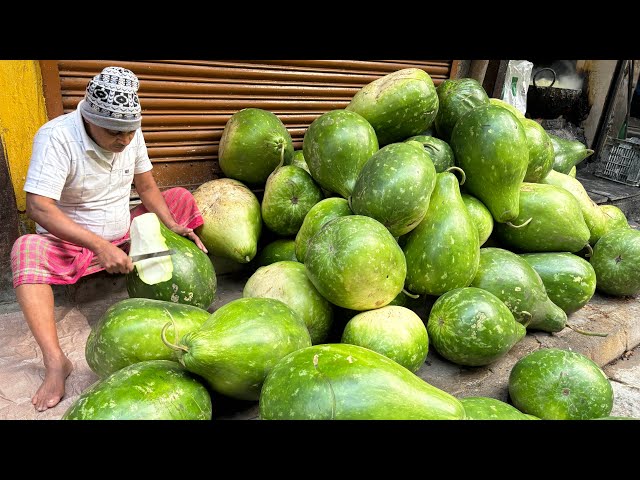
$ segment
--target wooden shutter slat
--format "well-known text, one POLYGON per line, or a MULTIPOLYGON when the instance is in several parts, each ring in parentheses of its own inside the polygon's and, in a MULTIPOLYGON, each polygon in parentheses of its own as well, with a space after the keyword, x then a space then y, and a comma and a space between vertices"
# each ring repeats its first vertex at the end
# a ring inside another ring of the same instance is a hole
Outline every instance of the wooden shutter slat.
MULTIPOLYGON (((255 83, 241 83, 181 82, 162 80, 142 81, 143 88, 139 95, 143 99, 148 97, 169 96, 173 98, 177 96, 187 96, 191 95, 220 97, 239 96, 290 97, 288 96, 324 97, 328 98, 337 97, 351 98, 360 88, 356 86, 348 87, 327 84, 322 86, 312 85, 291 85, 255 83)), ((61 87, 67 94, 82 98, 89 78, 67 77, 61 80, 61 87)))
POLYGON ((210 79, 240 79, 244 81, 254 79, 264 79, 267 75, 271 81, 303 81, 325 82, 330 81, 348 84, 360 84, 363 80, 365 84, 374 80, 380 75, 362 74, 330 73, 311 71, 298 71, 283 69, 268 69, 250 68, 251 65, 235 67, 223 66, 212 68, 199 66, 164 64, 140 62, 101 61, 99 66, 93 63, 89 61, 77 61, 83 68, 79 70, 69 70, 61 69, 60 74, 64 76, 82 76, 90 79, 95 73, 97 66, 99 70, 114 63, 134 71, 141 81, 148 79, 170 77, 180 81, 196 77, 210 79))
MULTIPOLYGON (((317 71, 318 70, 356 72, 366 74, 374 74, 378 76, 383 71, 388 73, 405 68, 414 68, 418 64, 400 61, 377 61, 373 62, 369 61, 333 60, 270 60, 268 65, 272 68, 277 65, 289 69, 317 71)), ((432 63, 424 70, 431 74, 436 74, 447 75, 449 67, 445 62, 441 64, 432 63)), ((259 66, 261 61, 248 61, 247 63, 259 66)))
MULTIPOLYGON (((174 129, 168 130, 155 130, 144 132, 145 139, 148 144, 152 143, 158 145, 162 143, 181 143, 190 142, 194 143, 201 142, 208 142, 213 138, 220 137, 223 131, 223 128, 216 129, 198 129, 178 130, 174 129)), ((287 126, 289 132, 292 134, 306 131, 306 124, 292 124, 287 126)))
MULTIPOLYGON (((156 147, 182 146, 183 147, 214 144, 220 140, 223 130, 218 128, 217 130, 203 130, 194 132, 190 132, 190 135, 180 134, 174 131, 160 132, 150 132, 143 134, 148 145, 152 145, 156 147)), ((307 129, 306 125, 297 127, 287 128, 292 137, 298 137, 302 138, 307 129)))
MULTIPOLYGON (((174 112, 178 114, 187 114, 194 111, 205 111, 212 114, 218 111, 236 111, 248 107, 259 108, 272 111, 295 111, 299 110, 314 111, 320 111, 343 108, 349 103, 350 99, 340 100, 294 99, 267 99, 257 98, 235 99, 168 99, 150 98, 145 101, 141 98, 140 102, 143 106, 143 114, 165 112, 174 112)), ((71 111, 83 97, 67 97, 63 102, 64 108, 71 111)))
POLYGON ((339 69, 353 71, 360 71, 367 68, 371 71, 378 72, 386 66, 389 70, 393 70, 415 66, 428 70, 440 67, 441 68, 450 68, 451 60, 375 60, 377 61, 360 60, 278 60, 246 60, 224 61, 202 61, 180 60, 156 60, 155 63, 172 64, 197 65, 210 67, 224 65, 244 65, 248 64, 260 66, 267 66, 271 68, 284 65, 288 69, 312 68, 316 70, 327 69, 339 69))

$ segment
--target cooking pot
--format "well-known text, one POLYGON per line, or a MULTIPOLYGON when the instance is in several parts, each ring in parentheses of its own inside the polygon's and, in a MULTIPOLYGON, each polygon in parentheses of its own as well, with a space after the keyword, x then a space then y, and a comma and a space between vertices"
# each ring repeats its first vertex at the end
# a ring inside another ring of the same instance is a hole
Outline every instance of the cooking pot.
POLYGON ((589 107, 587 97, 583 89, 576 89, 556 87, 553 86, 557 81, 556 72, 551 68, 546 67, 541 69, 534 74, 532 78, 532 83, 529 87, 527 93, 527 117, 531 118, 554 119, 562 116, 573 124, 578 125, 585 119, 589 112, 589 107), (550 72, 552 76, 551 83, 547 86, 537 86, 538 77, 544 72, 550 72))

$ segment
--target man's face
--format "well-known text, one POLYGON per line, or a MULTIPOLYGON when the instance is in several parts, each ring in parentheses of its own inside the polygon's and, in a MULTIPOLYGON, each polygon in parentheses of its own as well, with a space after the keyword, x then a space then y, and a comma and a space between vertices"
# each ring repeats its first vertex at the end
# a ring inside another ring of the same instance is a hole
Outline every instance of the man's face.
POLYGON ((111 152, 117 153, 122 152, 125 148, 132 140, 135 134, 135 130, 125 132, 107 129, 88 122, 84 122, 90 136, 100 147, 111 152))

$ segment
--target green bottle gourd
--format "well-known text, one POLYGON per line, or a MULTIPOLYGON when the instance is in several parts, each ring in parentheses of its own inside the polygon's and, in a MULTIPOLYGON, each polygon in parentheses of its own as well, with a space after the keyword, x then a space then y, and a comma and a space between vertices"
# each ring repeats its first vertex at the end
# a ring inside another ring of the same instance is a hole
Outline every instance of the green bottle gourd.
POLYGON ((423 221, 403 238, 402 246, 407 262, 407 272, 405 286, 410 292, 421 294, 440 295, 455 288, 468 286, 475 274, 479 259, 479 246, 478 231, 461 197, 457 178, 452 172, 443 172, 436 175, 436 185, 432 194, 428 210, 423 221))
POLYGON ((454 152, 457 165, 464 170, 467 177, 464 187, 465 191, 478 198, 490 211, 496 222, 503 223, 515 219, 519 213, 519 188, 523 181, 529 161, 529 149, 522 124, 512 113, 500 106, 490 104, 473 109, 458 121, 453 130, 450 143, 454 152))

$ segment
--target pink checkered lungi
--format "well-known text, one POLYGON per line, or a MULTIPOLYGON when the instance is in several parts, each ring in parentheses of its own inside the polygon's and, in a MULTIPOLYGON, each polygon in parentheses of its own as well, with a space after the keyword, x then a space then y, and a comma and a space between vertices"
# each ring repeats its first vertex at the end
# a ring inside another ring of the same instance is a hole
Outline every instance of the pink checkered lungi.
MULTIPOLYGON (((18 238, 14 244, 11 253, 11 261, 14 288, 22 284, 72 284, 82 277, 105 269, 96 262, 94 253, 89 249, 62 240, 51 234, 27 234, 18 238)), ((204 223, 202 216, 192 195, 187 189, 177 187, 161 192, 177 223, 186 227, 194 229, 204 223)), ((123 250, 128 251, 129 231, 122 238, 111 241, 115 246, 123 245, 123 250)), ((131 210, 131 219, 148 211, 143 205, 139 205, 131 210)))

